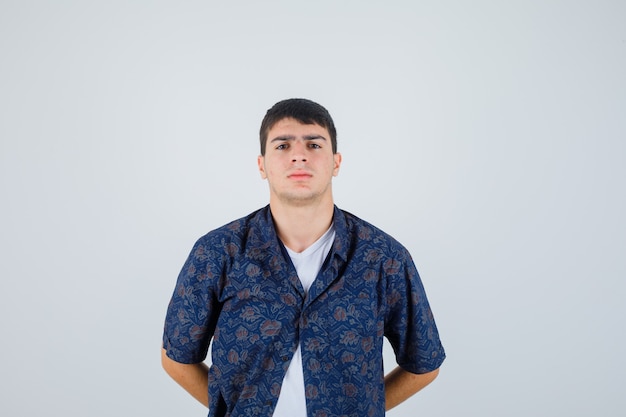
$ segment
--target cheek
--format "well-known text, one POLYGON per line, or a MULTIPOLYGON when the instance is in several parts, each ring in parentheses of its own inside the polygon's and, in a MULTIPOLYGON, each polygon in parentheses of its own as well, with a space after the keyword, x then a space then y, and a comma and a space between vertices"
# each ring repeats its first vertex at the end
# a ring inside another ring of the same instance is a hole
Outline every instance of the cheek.
POLYGON ((277 164, 276 160, 267 161, 266 159, 266 163, 264 165, 264 170, 266 178, 270 179, 273 178, 276 173, 279 172, 280 168, 277 164))

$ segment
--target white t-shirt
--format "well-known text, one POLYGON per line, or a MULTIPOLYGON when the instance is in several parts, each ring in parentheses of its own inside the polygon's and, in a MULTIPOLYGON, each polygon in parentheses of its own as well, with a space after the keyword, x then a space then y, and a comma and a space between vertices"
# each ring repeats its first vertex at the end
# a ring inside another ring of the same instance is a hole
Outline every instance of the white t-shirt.
MULTIPOLYGON (((298 343, 298 347, 291 361, 283 381, 278 401, 272 417, 307 417, 305 389, 301 351, 301 347, 298 343)), ((286 248, 306 293, 315 280, 320 270, 323 263, 329 252, 335 237, 334 227, 331 225, 328 231, 314 243, 302 252, 298 253, 286 248)))

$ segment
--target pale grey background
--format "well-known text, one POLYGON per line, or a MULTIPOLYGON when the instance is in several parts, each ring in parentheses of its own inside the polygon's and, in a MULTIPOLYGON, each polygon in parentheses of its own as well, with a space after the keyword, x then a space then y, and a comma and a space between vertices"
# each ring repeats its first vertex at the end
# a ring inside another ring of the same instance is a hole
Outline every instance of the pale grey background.
POLYGON ((423 278, 449 355, 437 382, 390 414, 394 416, 616 416, 625 414, 625 220, 626 3, 622 1, 284 1, 280 2, 154 1, 0 1, 0 250, 0 327, 0 416, 202 416, 206 413, 160 370, 159 351, 164 312, 179 270, 196 237, 267 203, 267 188, 256 172, 257 128, 267 108, 284 97, 307 97, 323 103, 335 117, 344 164, 334 186, 337 204, 386 230, 410 248, 423 278))

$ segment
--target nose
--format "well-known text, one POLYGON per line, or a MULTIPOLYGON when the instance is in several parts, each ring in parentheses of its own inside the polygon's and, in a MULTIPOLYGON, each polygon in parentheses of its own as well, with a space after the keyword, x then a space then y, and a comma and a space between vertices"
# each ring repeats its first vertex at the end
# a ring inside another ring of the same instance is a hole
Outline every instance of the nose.
POLYGON ((302 143, 302 141, 295 141, 292 145, 292 155, 291 153, 292 162, 305 162, 307 161, 306 152, 306 144, 302 143))

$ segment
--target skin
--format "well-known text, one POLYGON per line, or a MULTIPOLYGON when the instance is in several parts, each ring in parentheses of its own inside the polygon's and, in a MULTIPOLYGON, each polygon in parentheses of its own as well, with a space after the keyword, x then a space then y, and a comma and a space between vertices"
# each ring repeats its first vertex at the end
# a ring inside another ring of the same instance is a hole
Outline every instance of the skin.
POLYGON ((185 364, 174 361, 168 357, 164 348, 162 348, 161 357, 162 365, 167 374, 191 395, 208 409, 208 367, 205 363, 189 364, 185 364))
POLYGON ((398 366, 385 376, 385 403, 387 411, 393 408, 412 396, 432 382, 439 375, 439 369, 423 374, 414 374, 405 370, 398 366))
MULTIPOLYGON (((303 251, 323 235, 331 225, 334 208, 334 202, 332 194, 332 178, 338 175, 342 160, 341 154, 333 152, 328 130, 316 124, 303 124, 293 119, 287 118, 279 121, 269 130, 265 155, 258 157, 258 167, 261 177, 268 181, 270 192, 270 207, 279 238, 288 247, 297 252, 303 251)), ((162 364, 167 373, 179 384, 201 403, 208 407, 208 368, 204 363, 194 364, 181 364, 167 357, 165 349, 162 349, 162 364)), ((413 374, 398 366, 385 377, 385 393, 386 409, 389 410, 404 401, 429 384, 437 377, 439 370, 423 374, 413 374)))
POLYGON ((287 118, 278 122, 269 130, 265 155, 258 157, 258 166, 261 177, 268 181, 270 192, 270 207, 279 237, 285 245, 296 252, 300 252, 307 248, 326 232, 331 225, 334 208, 332 192, 332 178, 338 175, 342 159, 341 154, 333 154, 328 130, 316 124, 302 124, 295 120, 287 118))

